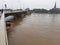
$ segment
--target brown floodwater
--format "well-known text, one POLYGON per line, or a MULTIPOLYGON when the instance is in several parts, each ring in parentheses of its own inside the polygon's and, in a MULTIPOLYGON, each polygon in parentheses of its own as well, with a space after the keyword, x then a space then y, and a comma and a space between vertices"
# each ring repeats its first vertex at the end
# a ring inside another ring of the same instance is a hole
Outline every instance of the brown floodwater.
POLYGON ((25 17, 23 17, 19 19, 14 21, 14 28, 9 31, 8 29, 9 33, 8 31, 8 37, 9 45, 60 45, 60 14, 38 14, 34 13, 32 14, 28 16, 28 15, 25 17))

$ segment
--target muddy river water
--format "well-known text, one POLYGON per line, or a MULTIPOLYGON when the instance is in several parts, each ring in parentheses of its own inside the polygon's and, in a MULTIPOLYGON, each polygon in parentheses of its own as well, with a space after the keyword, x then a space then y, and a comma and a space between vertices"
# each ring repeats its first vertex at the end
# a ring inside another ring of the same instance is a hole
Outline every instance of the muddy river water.
POLYGON ((28 15, 19 19, 15 21, 14 22, 14 28, 8 32, 8 37, 9 45, 60 45, 60 14, 38 14, 34 13, 30 15, 28 15))

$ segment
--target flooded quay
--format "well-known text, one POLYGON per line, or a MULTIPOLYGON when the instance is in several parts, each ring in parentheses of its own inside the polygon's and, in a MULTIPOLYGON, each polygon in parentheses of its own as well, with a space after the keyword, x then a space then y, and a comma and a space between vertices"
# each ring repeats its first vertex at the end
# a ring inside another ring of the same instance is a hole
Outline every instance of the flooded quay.
POLYGON ((13 27, 14 25, 13 29, 8 30, 8 39, 9 45, 60 45, 60 14, 39 14, 33 13, 33 14, 25 16, 26 17, 21 17, 20 19, 16 20, 13 22, 13 27))

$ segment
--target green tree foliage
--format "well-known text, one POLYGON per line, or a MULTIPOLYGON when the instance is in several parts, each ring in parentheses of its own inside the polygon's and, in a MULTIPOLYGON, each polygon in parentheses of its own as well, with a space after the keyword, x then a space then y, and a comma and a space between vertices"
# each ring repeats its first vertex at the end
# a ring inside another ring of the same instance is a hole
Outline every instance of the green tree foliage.
POLYGON ((53 9, 55 8, 53 8, 49 10, 43 9, 33 9, 32 12, 35 13, 52 13, 50 14, 54 13, 56 14, 60 13, 60 9, 58 8, 53 9))
POLYGON ((33 9, 32 11, 35 13, 48 13, 48 10, 44 9, 33 9))

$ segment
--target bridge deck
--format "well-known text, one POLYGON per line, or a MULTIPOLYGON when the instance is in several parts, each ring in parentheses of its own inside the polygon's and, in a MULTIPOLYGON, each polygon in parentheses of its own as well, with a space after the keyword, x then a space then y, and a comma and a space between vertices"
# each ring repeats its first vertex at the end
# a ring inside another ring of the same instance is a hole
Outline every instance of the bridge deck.
POLYGON ((5 12, 5 15, 11 15, 22 14, 26 14, 28 12, 26 11, 9 11, 5 12))
POLYGON ((2 15, 0 19, 0 45, 8 45, 7 36, 6 28, 5 23, 4 17, 4 13, 2 14, 0 14, 1 15, 2 15))

